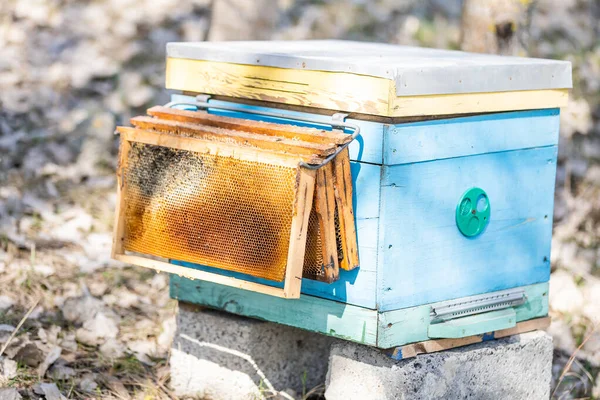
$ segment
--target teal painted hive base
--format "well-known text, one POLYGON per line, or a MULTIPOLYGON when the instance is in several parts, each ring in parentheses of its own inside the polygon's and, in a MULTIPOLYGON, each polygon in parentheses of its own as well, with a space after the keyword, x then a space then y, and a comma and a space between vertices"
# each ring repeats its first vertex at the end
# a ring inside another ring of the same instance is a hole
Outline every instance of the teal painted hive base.
POLYGON ((513 327, 516 323, 535 318, 546 316, 548 312, 548 283, 544 283, 523 287, 526 297, 526 303, 515 307, 451 320, 452 324, 444 330, 430 328, 440 324, 432 324, 429 311, 439 303, 382 312, 303 294, 299 300, 289 300, 203 281, 194 281, 171 274, 170 287, 171 297, 180 301, 201 305, 241 315, 279 323, 368 345, 386 349, 410 343, 424 341, 438 337, 465 337, 513 327))
MULTIPOLYGON (((350 146, 354 210, 361 267, 351 271, 340 271, 340 279, 332 284, 303 279, 301 299, 287 300, 201 281, 192 281, 176 276, 171 277, 171 296, 176 299, 301 328, 381 348, 388 348, 435 338, 463 337, 510 327, 519 322, 547 315, 547 291, 550 272, 550 251, 559 123, 559 109, 527 110, 413 122, 345 119, 361 127, 361 134, 350 146), (526 303, 440 321, 431 316, 432 307, 443 307, 445 302, 460 299, 467 303, 475 296, 491 296, 521 287, 526 293, 526 303), (468 193, 485 194, 490 210, 460 206, 468 193), (473 229, 469 228, 469 213, 484 219, 473 229)), ((210 108, 208 112, 232 117, 326 128, 332 116, 213 100, 210 104, 234 107, 240 111, 227 111, 210 108), (325 125, 293 122, 292 116, 313 118, 325 125), (279 113, 282 117, 265 117, 248 111, 279 113)), ((274 286, 278 283, 204 266, 173 262, 177 264, 274 286)), ((194 101, 193 97, 176 95, 174 101, 194 101)))

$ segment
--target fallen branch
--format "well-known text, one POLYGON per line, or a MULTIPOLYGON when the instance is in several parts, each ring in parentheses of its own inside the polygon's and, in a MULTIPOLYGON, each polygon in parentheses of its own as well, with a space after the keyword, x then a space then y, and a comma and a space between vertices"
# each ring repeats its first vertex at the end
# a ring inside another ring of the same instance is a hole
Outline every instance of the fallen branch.
POLYGON ((14 338, 21 327, 27 319, 31 314, 41 299, 41 297, 40 296, 34 303, 28 311, 21 320, 8 339, 0 351, 0 356, 2 356, 4 352, 14 338))

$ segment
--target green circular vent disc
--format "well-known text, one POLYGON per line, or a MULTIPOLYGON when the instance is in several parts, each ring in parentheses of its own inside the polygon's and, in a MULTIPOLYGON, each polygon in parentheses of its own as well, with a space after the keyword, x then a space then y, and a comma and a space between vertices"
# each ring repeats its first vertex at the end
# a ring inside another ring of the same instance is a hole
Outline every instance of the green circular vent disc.
POLYGON ((465 192, 459 201, 456 211, 456 223, 459 230, 465 237, 474 237, 481 233, 485 228, 489 222, 491 209, 489 199, 486 192, 483 189, 474 187, 465 192))

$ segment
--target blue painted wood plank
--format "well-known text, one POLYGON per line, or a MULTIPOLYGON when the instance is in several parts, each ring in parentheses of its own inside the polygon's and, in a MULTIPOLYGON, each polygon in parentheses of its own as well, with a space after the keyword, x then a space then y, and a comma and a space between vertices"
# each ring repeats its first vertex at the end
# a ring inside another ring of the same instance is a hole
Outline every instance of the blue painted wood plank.
POLYGON ((301 295, 300 299, 285 299, 202 281, 194 281, 171 274, 170 283, 170 292, 172 297, 178 300, 211 307, 232 313, 288 325, 323 334, 368 345, 375 345, 377 334, 377 311, 305 295, 301 295))
MULTIPOLYGON (((428 334, 428 330, 431 308, 436 306, 438 303, 424 305, 379 313, 378 324, 378 336, 377 343, 379 348, 389 348, 409 343, 425 341, 431 339, 428 334)), ((548 315, 548 282, 536 284, 523 287, 527 298, 526 303, 514 308, 516 313, 516 322, 520 322, 548 315)))
MULTIPOLYGON (((358 125, 361 130, 360 136, 349 146, 350 158, 351 160, 382 165, 383 159, 383 132, 386 126, 380 122, 376 122, 350 119, 346 119, 346 122, 350 122, 358 125)), ((258 120, 267 122, 284 123, 300 126, 313 127, 330 130, 330 126, 326 124, 331 118, 333 112, 329 115, 317 114, 280 109, 216 100, 210 100, 210 104, 232 106, 245 110, 262 111, 278 113, 290 116, 296 116, 309 117, 319 121, 323 121, 324 125, 318 125, 302 122, 247 113, 213 109, 209 109, 209 112, 218 115, 233 117, 252 120, 258 120)), ((194 97, 182 95, 172 95, 172 101, 193 101, 194 97)))
POLYGON ((384 167, 382 182, 378 279, 378 310, 383 311, 409 307, 548 281, 550 272, 550 251, 554 186, 557 151, 556 145, 542 148, 506 152, 403 165, 384 167), (456 227, 455 212, 458 201, 466 190, 474 186, 483 188, 488 194, 491 207, 490 223, 482 234, 473 238, 464 237, 456 227))
POLYGON ((353 205, 355 218, 358 220, 364 219, 379 218, 380 194, 381 166, 377 165, 354 162, 351 162, 351 168, 353 183, 353 205))
POLYGON ((558 144, 559 122, 559 109, 545 109, 541 110, 489 114, 457 118, 398 124, 391 126, 385 131, 384 164, 393 165, 504 151, 540 147, 558 144))

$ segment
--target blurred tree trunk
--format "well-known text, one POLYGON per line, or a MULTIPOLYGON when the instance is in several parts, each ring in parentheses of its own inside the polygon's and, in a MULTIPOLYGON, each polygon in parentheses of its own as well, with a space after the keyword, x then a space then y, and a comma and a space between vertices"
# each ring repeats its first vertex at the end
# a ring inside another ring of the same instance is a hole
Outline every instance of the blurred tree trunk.
POLYGON ((276 28, 281 16, 279 1, 269 0, 213 0, 211 16, 211 25, 208 40, 214 41, 233 40, 266 40, 271 38, 276 28))
POLYGON ((530 0, 464 0, 462 12, 461 37, 461 48, 465 51, 485 53, 493 53, 507 55, 526 55, 525 43, 528 35, 529 22, 534 2, 530 0))

